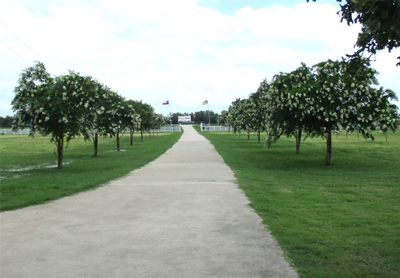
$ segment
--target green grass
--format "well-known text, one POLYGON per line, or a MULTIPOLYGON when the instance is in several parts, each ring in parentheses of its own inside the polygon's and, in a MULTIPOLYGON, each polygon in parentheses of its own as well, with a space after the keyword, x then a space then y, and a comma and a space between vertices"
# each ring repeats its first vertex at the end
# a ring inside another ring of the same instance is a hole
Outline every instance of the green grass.
POLYGON ((269 228, 291 262, 302 277, 400 277, 400 136, 391 134, 386 144, 384 136, 378 135, 375 141, 367 141, 352 134, 347 140, 344 135, 333 137, 333 165, 329 167, 324 165, 325 141, 321 139, 308 139, 302 143, 301 155, 295 155, 294 140, 284 138, 280 140, 269 149, 265 149, 253 139, 249 141, 242 135, 241 137, 228 134, 202 133, 212 142, 227 164, 233 169, 240 185, 248 197, 252 206, 262 218, 265 225, 269 228))
POLYGON ((117 152, 114 138, 99 138, 99 155, 96 159, 92 156, 92 141, 86 142, 81 138, 74 139, 70 142, 65 150, 64 161, 64 169, 48 168, 56 165, 56 145, 49 142, 49 137, 37 136, 33 138, 21 135, 9 136, 4 135, 0 136, 0 210, 8 210, 49 201, 102 185, 106 182, 124 175, 135 169, 140 167, 155 159, 173 145, 181 135, 180 133, 155 136, 146 136, 144 142, 140 142, 140 138, 135 138, 134 146, 129 146, 129 135, 123 136, 121 142, 123 151, 117 152))

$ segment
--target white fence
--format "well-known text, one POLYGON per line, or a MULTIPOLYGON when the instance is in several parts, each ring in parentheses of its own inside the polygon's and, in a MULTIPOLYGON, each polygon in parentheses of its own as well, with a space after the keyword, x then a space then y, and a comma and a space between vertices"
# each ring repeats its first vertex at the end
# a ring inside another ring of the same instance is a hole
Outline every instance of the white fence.
POLYGON ((200 130, 203 132, 229 132, 231 131, 231 127, 229 126, 212 126, 200 124, 200 130))
POLYGON ((1 128, 0 131, 0 135, 29 135, 30 131, 30 129, 14 130, 10 128, 1 128))
MULTIPOLYGON (((151 132, 154 133, 166 133, 177 132, 181 132, 181 126, 178 124, 174 124, 176 125, 169 125, 160 127, 160 129, 152 129, 151 132)), ((13 130, 10 128, 1 128, 0 131, 0 135, 29 135, 30 131, 30 129, 14 130, 13 130)), ((126 131, 129 132, 129 130, 126 131)))
POLYGON ((158 129, 154 129, 150 130, 151 132, 156 133, 166 133, 177 132, 181 132, 181 126, 178 124, 175 124, 171 125, 163 126, 158 129))

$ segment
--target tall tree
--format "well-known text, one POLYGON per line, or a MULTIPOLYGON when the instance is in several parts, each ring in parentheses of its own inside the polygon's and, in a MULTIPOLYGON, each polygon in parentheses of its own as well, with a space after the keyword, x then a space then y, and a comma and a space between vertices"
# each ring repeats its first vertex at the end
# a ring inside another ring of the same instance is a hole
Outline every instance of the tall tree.
POLYGON ((249 98, 250 101, 253 105, 254 109, 254 113, 252 121, 253 125, 253 129, 257 132, 257 139, 258 143, 260 143, 261 137, 261 132, 265 130, 266 124, 266 117, 267 113, 266 108, 266 94, 268 91, 270 86, 267 80, 266 79, 261 82, 259 87, 256 92, 250 95, 249 98))
POLYGON ((78 74, 71 72, 67 75, 52 78, 46 69, 43 63, 38 62, 33 66, 28 68, 23 71, 18 82, 18 86, 14 89, 16 94, 12 102, 13 109, 17 115, 16 126, 25 126, 27 123, 31 129, 31 134, 38 133, 51 136, 51 140, 57 144, 57 169, 63 168, 64 146, 64 140, 70 141, 75 135, 80 135, 84 121, 84 111, 87 100, 84 90, 84 78, 78 74))
POLYGON ((289 73, 282 73, 275 75, 271 83, 271 87, 267 94, 267 121, 269 124, 270 130, 268 142, 276 141, 284 133, 287 137, 294 136, 296 140, 296 154, 299 154, 303 128, 309 117, 309 113, 307 108, 312 100, 307 94, 313 89, 314 83, 313 76, 310 69, 303 63, 299 68, 289 73))
POLYGON ((310 95, 312 99, 309 106, 311 116, 305 127, 307 132, 311 135, 325 136, 327 143, 325 165, 332 165, 332 131, 344 129, 344 130, 361 132, 365 138, 373 138, 372 131, 378 129, 383 126, 394 130, 398 127, 399 116, 395 107, 390 101, 396 98, 394 94, 391 90, 386 90, 372 86, 377 84, 376 78, 377 72, 370 67, 368 59, 359 59, 357 63, 350 61, 334 61, 330 60, 319 63, 313 67, 315 78, 315 85, 313 90, 310 95))
POLYGON ((228 111, 224 110, 219 114, 217 121, 217 122, 219 125, 223 125, 224 126, 228 124, 228 118, 227 120, 228 115, 228 111))
POLYGON ((152 106, 141 101, 131 101, 130 103, 135 111, 140 115, 140 119, 141 119, 140 123, 141 141, 143 142, 144 138, 143 135, 144 131, 147 131, 151 129, 153 125, 153 118, 154 110, 152 106))
POLYGON ((238 97, 236 100, 232 102, 228 109, 228 113, 227 120, 228 124, 232 127, 235 134, 239 131, 239 134, 243 126, 243 119, 241 115, 242 111, 242 107, 241 106, 242 100, 238 97))

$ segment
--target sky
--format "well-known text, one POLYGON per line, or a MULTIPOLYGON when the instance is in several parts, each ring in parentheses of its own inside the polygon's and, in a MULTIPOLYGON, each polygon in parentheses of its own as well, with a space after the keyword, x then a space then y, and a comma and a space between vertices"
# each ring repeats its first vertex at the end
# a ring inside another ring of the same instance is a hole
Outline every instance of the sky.
MULTIPOLYGON (((338 59, 352 52, 360 27, 356 25, 349 26, 341 22, 337 13, 339 6, 335 0, 320 0, 315 3, 308 3, 304 0, 265 1, 261 0, 240 1, 236 0, 140 0, 0 0, 0 116, 12 115, 11 103, 19 76, 23 70, 38 61, 42 61, 53 76, 67 74, 69 70, 92 76, 128 99, 141 100, 152 105, 158 113, 200 111, 208 108, 201 104, 208 99, 209 109, 219 112, 228 108, 231 102, 237 98, 245 98, 256 90, 263 79, 271 80, 275 73, 293 71, 303 62, 310 66, 328 59, 338 59), (161 105, 168 99, 170 106, 161 105)), ((381 86, 392 89, 400 96, 399 67, 395 66, 400 50, 389 53, 385 50, 378 53, 372 65, 380 73, 378 77, 381 86)))

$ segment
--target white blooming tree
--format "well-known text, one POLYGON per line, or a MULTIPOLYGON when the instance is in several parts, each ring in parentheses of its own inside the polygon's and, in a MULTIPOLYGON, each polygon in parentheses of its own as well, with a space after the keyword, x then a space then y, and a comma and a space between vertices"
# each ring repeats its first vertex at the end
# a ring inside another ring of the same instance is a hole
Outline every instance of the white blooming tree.
POLYGON ((152 122, 153 124, 152 128, 157 130, 161 128, 161 126, 168 124, 169 120, 167 117, 165 117, 161 114, 154 113, 152 122))
POLYGON ((84 104, 86 102, 84 90, 84 78, 75 73, 53 78, 47 72, 43 64, 39 62, 32 67, 26 69, 22 73, 15 91, 16 95, 12 102, 13 110, 16 112, 18 121, 16 126, 22 126, 28 124, 31 129, 32 134, 37 133, 51 136, 51 140, 57 144, 57 168, 61 170, 62 166, 64 153, 64 140, 70 141, 74 136, 81 134, 82 127, 85 123, 83 110, 85 109, 84 104))
POLYGON ((242 99, 239 106, 239 116, 241 125, 240 129, 245 130, 247 134, 247 138, 249 141, 250 137, 250 133, 255 130, 256 130, 257 126, 257 110, 255 102, 254 102, 249 98, 247 99, 242 99))
POLYGON ((318 64, 313 67, 315 78, 315 84, 314 88, 309 95, 309 107, 311 116, 308 120, 305 127, 308 134, 323 136, 326 138, 327 146, 325 164, 332 165, 332 132, 341 130, 361 132, 365 138, 373 138, 372 131, 385 128, 394 130, 397 126, 399 117, 395 105, 389 102, 396 97, 391 90, 385 90, 382 88, 376 88, 377 82, 376 78, 377 72, 370 67, 368 60, 360 58, 349 62, 329 60, 318 64))
POLYGON ((85 114, 85 124, 83 127, 82 132, 86 139, 92 139, 93 145, 94 157, 98 157, 98 151, 99 135, 105 136, 114 135, 112 127, 112 121, 113 119, 111 114, 113 106, 113 100, 112 95, 115 94, 112 90, 89 77, 87 77, 86 84, 86 88, 85 92, 87 101, 83 104, 85 108, 84 112, 85 114))
POLYGON ((136 101, 134 100, 130 102, 130 103, 139 115, 141 119, 140 125, 141 139, 142 143, 144 139, 143 134, 145 131, 149 131, 153 126, 153 120, 154 110, 152 106, 141 101, 136 101))
MULTIPOLYGON (((107 133, 116 138, 116 143, 117 151, 121 150, 120 138, 125 130, 129 124, 127 119, 130 115, 128 104, 121 96, 116 93, 111 91, 108 97, 108 109, 106 114, 107 118, 107 133)), ((132 109, 133 114, 135 109, 132 109)))
POLYGON ((249 96, 249 101, 251 102, 253 111, 252 114, 252 127, 257 133, 257 140, 260 144, 261 136, 261 131, 265 131, 266 125, 267 108, 266 101, 267 100, 266 96, 270 86, 266 79, 261 82, 259 87, 256 92, 249 96))
POLYGON ((313 100, 308 96, 313 89, 314 83, 314 79, 310 69, 304 63, 299 68, 289 73, 282 73, 275 75, 266 93, 267 121, 269 128, 269 133, 268 142, 270 147, 271 142, 275 141, 283 134, 289 137, 294 136, 296 140, 296 154, 298 154, 300 150, 300 144, 302 136, 302 132, 305 124, 310 116, 310 103, 313 100))
POLYGON ((134 106, 128 102, 130 101, 126 101, 124 105, 125 105, 125 109, 124 113, 123 120, 129 130, 130 134, 130 143, 131 147, 133 145, 134 137, 134 132, 140 128, 141 124, 141 118, 139 114, 137 113, 133 107, 134 106))
POLYGON ((243 126, 243 117, 241 116, 242 112, 242 108, 241 106, 242 100, 239 98, 234 101, 233 101, 228 109, 227 123, 232 127, 235 134, 239 131, 239 134, 243 126))
POLYGON ((218 115, 217 122, 219 125, 223 125, 224 126, 228 124, 227 118, 228 116, 228 111, 224 110, 218 115))

